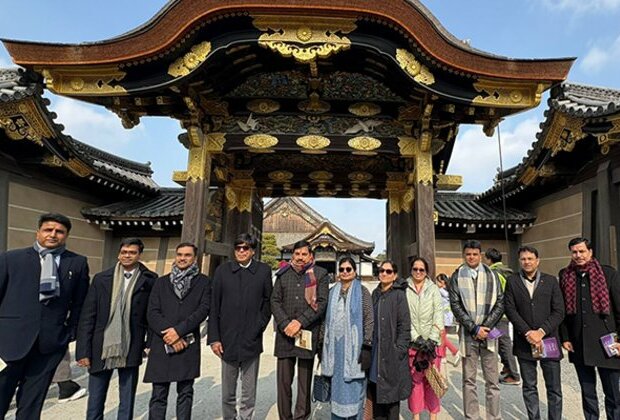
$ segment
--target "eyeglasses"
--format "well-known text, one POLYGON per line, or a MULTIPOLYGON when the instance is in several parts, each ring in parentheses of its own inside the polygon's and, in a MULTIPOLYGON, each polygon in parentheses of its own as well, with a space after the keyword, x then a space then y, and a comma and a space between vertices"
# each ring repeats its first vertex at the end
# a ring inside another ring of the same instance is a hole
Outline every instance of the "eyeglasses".
POLYGON ((423 273, 427 271, 423 268, 412 268, 412 272, 419 272, 423 273))
POLYGON ((390 275, 394 273, 394 270, 390 269, 379 269, 379 273, 384 273, 390 275))
POLYGON ((339 272, 341 273, 346 271, 348 273, 353 272, 353 268, 351 267, 339 267, 339 272))
POLYGON ((235 246, 235 251, 248 251, 250 248, 250 246, 246 245, 237 245, 239 246, 235 246))

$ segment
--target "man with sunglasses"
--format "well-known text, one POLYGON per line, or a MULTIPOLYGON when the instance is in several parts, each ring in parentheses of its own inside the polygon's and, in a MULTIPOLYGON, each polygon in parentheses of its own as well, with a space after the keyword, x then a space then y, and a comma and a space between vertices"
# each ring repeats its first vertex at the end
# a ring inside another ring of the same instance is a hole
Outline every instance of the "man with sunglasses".
POLYGON ((277 402, 279 418, 285 420, 300 420, 308 418, 311 413, 311 387, 313 360, 318 348, 319 330, 327 305, 329 289, 327 271, 319 266, 315 266, 310 244, 303 240, 295 243, 291 263, 279 269, 276 275, 276 280, 271 298, 271 308, 277 328, 274 354, 277 358, 277 402), (312 351, 295 346, 295 338, 302 329, 312 331, 312 351), (292 394, 291 387, 295 371, 295 365, 297 365, 298 389, 297 401, 294 414, 292 410, 292 394))
POLYGON ((211 310, 208 325, 208 343, 214 353, 221 358, 222 408, 224 420, 248 420, 253 418, 260 356, 263 351, 263 333, 271 318, 270 299, 272 290, 271 269, 267 264, 254 260, 257 241, 251 234, 240 234, 234 244, 234 261, 225 262, 216 269, 212 285, 212 297, 211 310), (236 407, 236 399, 237 379, 240 375, 242 393, 239 412, 236 407))

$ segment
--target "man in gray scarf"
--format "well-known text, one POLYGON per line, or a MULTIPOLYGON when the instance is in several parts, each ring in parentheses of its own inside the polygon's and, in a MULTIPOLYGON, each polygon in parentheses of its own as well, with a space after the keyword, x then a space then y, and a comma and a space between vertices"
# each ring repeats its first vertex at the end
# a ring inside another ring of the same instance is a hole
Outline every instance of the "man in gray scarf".
POLYGON ((89 273, 86 258, 65 249, 65 243, 72 226, 70 219, 63 215, 49 213, 40 216, 34 245, 27 248, 13 250, 0 254, 0 357, 7 365, 0 373, 0 417, 4 419, 17 388, 17 419, 39 418, 47 392, 56 368, 66 352, 68 343, 75 338, 79 315, 88 289, 89 273))
POLYGON ((146 313, 150 292, 157 276, 139 261, 145 245, 139 238, 127 238, 122 240, 116 265, 96 275, 91 285, 81 314, 77 337, 76 356, 79 365, 89 368, 89 394, 86 418, 90 420, 102 419, 108 387, 114 370, 118 371, 120 400, 117 419, 133 419, 133 411, 140 366, 143 358, 143 352, 146 346, 146 313))

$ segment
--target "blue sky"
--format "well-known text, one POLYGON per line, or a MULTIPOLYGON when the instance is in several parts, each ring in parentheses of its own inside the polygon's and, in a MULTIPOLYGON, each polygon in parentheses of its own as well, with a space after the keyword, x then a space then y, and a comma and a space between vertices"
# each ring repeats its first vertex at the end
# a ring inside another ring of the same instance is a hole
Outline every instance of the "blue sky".
MULTIPOLYGON (((620 0, 427 0, 422 2, 455 37, 468 40, 473 47, 504 56, 522 58, 579 57, 569 76, 569 81, 620 89, 620 0)), ((109 0, 85 5, 84 0, 65 0, 57 2, 46 0, 31 0, 6 4, 0 17, 0 38, 70 43, 101 40, 129 31, 149 19, 166 3, 162 0, 134 1, 109 0)), ((65 132, 80 140, 124 157, 142 162, 150 161, 155 172, 154 178, 162 186, 172 186, 171 172, 186 167, 186 153, 176 139, 181 130, 177 121, 160 118, 143 118, 141 124, 132 130, 123 129, 118 118, 106 110, 48 94, 52 102, 51 108, 58 114, 57 121, 65 125, 65 132)), ((463 175, 465 183, 461 191, 480 192, 489 187, 498 167, 497 140, 485 137, 479 126, 461 126, 448 173, 463 175)), ((377 200, 308 199, 309 204, 348 232, 366 240, 375 241, 378 252, 385 248, 385 202, 377 200)), ((505 169, 519 163, 534 140, 547 105, 543 102, 537 109, 512 117, 501 124, 505 169)), ((0 68, 12 65, 8 53, 0 46, 0 68)))

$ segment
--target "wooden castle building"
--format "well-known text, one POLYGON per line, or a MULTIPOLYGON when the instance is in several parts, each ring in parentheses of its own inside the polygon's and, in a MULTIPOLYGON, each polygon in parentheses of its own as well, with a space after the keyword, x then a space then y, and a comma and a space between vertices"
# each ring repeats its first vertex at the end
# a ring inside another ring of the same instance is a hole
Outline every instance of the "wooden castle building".
MULTIPOLYGON (((481 52, 452 37, 419 1, 356 1, 354 5, 343 0, 259 0, 255 1, 177 0, 169 2, 154 18, 128 34, 95 43, 65 45, 4 40, 13 61, 24 69, 0 71, 0 250, 31 244, 36 215, 49 210, 66 212, 76 221, 71 245, 88 256, 95 271, 112 262, 120 237, 131 234, 147 237, 146 261, 160 272, 169 268, 172 247, 179 239, 196 242, 210 264, 230 256, 232 239, 241 232, 264 232, 264 198, 307 197, 362 197, 386 200, 387 254, 403 266, 411 255, 420 254, 437 264, 437 271, 450 271, 460 260, 461 240, 475 236, 511 255, 519 244, 530 243, 542 249, 543 269, 551 271, 566 263, 566 238, 580 234, 592 237, 602 262, 618 263, 618 150, 620 94, 616 91, 564 83, 573 59, 511 59, 481 52), (64 134, 42 95, 44 87, 57 94, 103 106, 115 112, 127 129, 139 124, 141 116, 154 115, 178 119, 186 131, 178 139, 187 150, 188 166, 172 175, 182 188, 161 188, 151 179, 151 168, 98 150, 64 134), (500 186, 478 195, 456 193, 461 177, 446 173, 460 124, 480 124, 489 136, 504 117, 538 106, 543 92, 551 89, 549 108, 534 145, 520 165, 502 174, 507 207, 504 213, 500 186)), ((334 238, 363 248, 364 242, 321 222, 306 236, 333 247, 334 238)))

